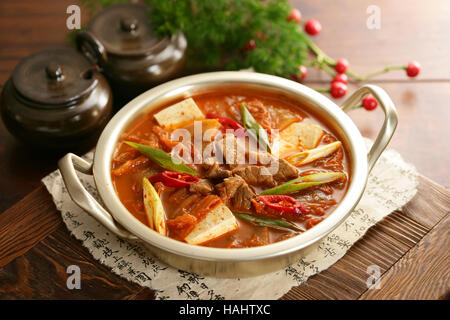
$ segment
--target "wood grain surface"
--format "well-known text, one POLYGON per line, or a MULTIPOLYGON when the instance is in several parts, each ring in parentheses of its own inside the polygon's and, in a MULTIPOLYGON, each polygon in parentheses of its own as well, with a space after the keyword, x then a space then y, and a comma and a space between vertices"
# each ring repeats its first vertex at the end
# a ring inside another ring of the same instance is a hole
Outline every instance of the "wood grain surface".
MULTIPOLYGON (((395 288, 395 285, 390 281, 397 281, 405 286, 401 292, 401 298, 408 299, 413 299, 418 296, 414 284, 421 285, 422 299, 438 299, 449 290, 450 286, 448 272, 448 224, 441 226, 447 220, 450 209, 450 191, 436 185, 428 179, 420 176, 419 192, 410 203, 400 210, 393 213, 373 227, 348 251, 344 257, 328 269, 312 277, 305 283, 293 289, 282 298, 285 299, 355 299, 372 298, 371 296, 388 289, 388 284, 395 288), (435 224, 441 239, 430 244, 436 246, 433 251, 437 256, 434 261, 425 259, 424 251, 417 252, 417 244, 427 238, 432 228, 425 225, 435 224), (399 263, 403 268, 392 275, 389 282, 382 280, 379 289, 368 289, 366 282, 369 276, 367 272, 368 267, 374 265, 380 268, 383 279, 399 267, 399 263), (420 211, 424 203, 436 203, 436 209, 431 217, 426 217, 426 211, 420 211), (431 268, 424 280, 406 276, 408 272, 419 273, 424 272, 431 268), (414 271, 409 271, 408 265, 404 262, 404 258, 411 255, 415 262, 414 271), (423 217, 423 224, 413 219, 411 213, 416 208, 423 217), (431 277, 432 271, 438 272, 431 277), (437 218, 438 222, 432 223, 437 218)), ((383 297, 389 299, 400 298, 396 295, 390 295, 389 290, 383 297)))
MULTIPOLYGON (((418 195, 400 211, 395 212, 374 227, 339 261, 330 268, 290 291, 282 299, 436 299, 449 297, 448 242, 450 195, 448 190, 438 184, 450 187, 450 150, 449 146, 450 126, 446 123, 450 118, 450 32, 450 2, 435 0, 412 0, 407 3, 387 0, 313 0, 294 0, 293 5, 301 9, 304 19, 315 18, 322 22, 323 32, 314 39, 320 47, 334 58, 345 57, 349 60, 353 71, 363 74, 376 70, 389 64, 405 64, 412 59, 420 61, 423 67, 420 77, 411 81, 400 71, 378 77, 370 81, 384 88, 395 102, 400 118, 398 129, 389 146, 397 150, 427 178, 421 177, 418 195), (366 26, 368 5, 377 5, 381 10, 381 30, 369 30, 366 26), (367 266, 378 265, 382 273, 380 289, 367 289, 367 266)), ((56 169, 56 162, 63 154, 44 152, 22 145, 13 138, 0 122, 0 250, 0 299, 40 298, 45 299, 151 299, 154 292, 130 283, 114 274, 93 259, 87 250, 68 233, 50 196, 40 182, 45 175, 56 169), (82 290, 67 290, 65 282, 67 277, 66 266, 77 263, 82 269, 82 290)), ((67 44, 66 9, 74 1, 68 0, 22 0, 18 1, 0 1, 0 86, 4 84, 20 60, 39 50, 67 44)), ((369 113, 362 110, 351 111, 350 115, 364 136, 375 138, 384 118, 380 109, 369 113)), ((310 71, 306 84, 312 87, 324 87, 330 79, 325 73, 310 71)), ((349 94, 361 84, 351 83, 349 94)), ((89 17, 82 7, 82 22, 89 17)), ((77 150, 79 155, 87 150, 77 150)))
POLYGON ((380 290, 368 290, 359 298, 364 299, 413 299, 446 298, 450 284, 449 255, 449 242, 450 218, 447 214, 438 225, 434 228, 413 248, 406 254, 387 272, 382 277, 380 283, 380 290))
POLYGON ((50 234, 62 223, 62 221, 50 195, 43 185, 28 195, 21 201, 0 215, 0 267, 4 266, 17 257, 23 254, 50 234))
POLYGON ((61 225, 57 230, 26 253, 17 258, 0 271, 0 281, 2 285, 0 289, 0 299, 26 298, 51 299, 59 298, 70 299, 102 299, 106 297, 110 299, 151 299, 154 295, 151 290, 129 282, 112 273, 108 268, 98 263, 86 249, 80 245, 78 241, 71 236, 65 227, 61 225), (68 290, 66 285, 67 277, 66 268, 70 265, 78 265, 81 271, 81 290, 68 290))

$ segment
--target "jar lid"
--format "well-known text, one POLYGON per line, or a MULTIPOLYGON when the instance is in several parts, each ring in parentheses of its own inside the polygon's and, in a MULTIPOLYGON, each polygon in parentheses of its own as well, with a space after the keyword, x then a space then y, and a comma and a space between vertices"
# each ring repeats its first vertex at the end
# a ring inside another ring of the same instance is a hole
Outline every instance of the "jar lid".
POLYGON ((40 51, 23 59, 15 69, 12 76, 12 82, 16 90, 19 94, 27 99, 37 103, 43 107, 53 107, 56 105, 64 105, 77 100, 89 92, 95 87, 97 80, 92 75, 93 66, 91 62, 81 54, 70 48, 61 47, 40 51))
POLYGON ((149 23, 148 5, 141 3, 125 3, 114 5, 102 10, 91 19, 88 25, 88 29, 102 44, 108 53, 119 55, 144 55, 154 50, 159 46, 167 46, 169 40, 167 37, 160 39, 154 33, 154 27, 149 23))

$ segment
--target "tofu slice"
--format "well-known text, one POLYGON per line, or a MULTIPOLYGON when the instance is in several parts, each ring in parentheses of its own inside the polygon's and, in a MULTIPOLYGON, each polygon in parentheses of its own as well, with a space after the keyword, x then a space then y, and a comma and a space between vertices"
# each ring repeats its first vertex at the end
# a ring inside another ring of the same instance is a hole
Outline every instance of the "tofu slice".
POLYGON ((193 230, 186 236, 185 240, 187 243, 197 245, 205 242, 219 237, 224 234, 239 228, 236 218, 225 204, 222 203, 218 205, 204 217, 201 221, 197 223, 193 230))
POLYGON ((170 127, 175 128, 189 121, 206 119, 205 117, 192 98, 188 98, 164 109, 155 114, 154 116, 159 125, 166 128, 170 127))
POLYGON ((312 149, 316 147, 319 143, 324 133, 323 129, 318 125, 310 123, 296 122, 280 132, 280 138, 285 141, 293 145, 301 150, 304 148, 308 149, 312 149))

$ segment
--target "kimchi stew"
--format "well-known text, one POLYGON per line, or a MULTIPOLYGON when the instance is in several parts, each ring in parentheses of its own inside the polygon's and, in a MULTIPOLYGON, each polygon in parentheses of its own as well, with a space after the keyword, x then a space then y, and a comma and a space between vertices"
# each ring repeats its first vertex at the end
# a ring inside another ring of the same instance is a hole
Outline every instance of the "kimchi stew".
POLYGON ((221 248, 239 248, 265 245, 293 237, 313 227, 325 219, 343 198, 349 181, 349 161, 343 144, 322 119, 303 110, 299 103, 282 96, 268 94, 264 92, 245 92, 224 90, 195 96, 163 107, 142 117, 125 132, 117 144, 112 161, 111 177, 116 191, 122 203, 136 218, 158 233, 189 244, 221 248))

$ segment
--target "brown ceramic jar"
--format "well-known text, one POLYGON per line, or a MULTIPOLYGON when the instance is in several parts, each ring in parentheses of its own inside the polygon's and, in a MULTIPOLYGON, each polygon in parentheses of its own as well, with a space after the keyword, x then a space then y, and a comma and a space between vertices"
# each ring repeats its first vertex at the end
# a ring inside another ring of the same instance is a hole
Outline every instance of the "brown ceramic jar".
POLYGON ((171 37, 158 38, 154 33, 154 28, 149 22, 148 6, 142 3, 126 3, 114 5, 102 10, 91 18, 86 31, 77 33, 77 44, 80 50, 101 67, 113 89, 115 96, 122 99, 124 95, 129 99, 146 90, 156 85, 181 75, 185 62, 185 55, 187 44, 184 35, 180 33, 171 37))
POLYGON ((87 58, 72 48, 61 47, 40 51, 22 60, 15 69, 11 78, 5 83, 1 96, 0 104, 2 118, 8 130, 15 136, 21 140, 39 148, 74 150, 94 143, 111 116, 112 112, 112 99, 111 90, 105 78, 87 58))

